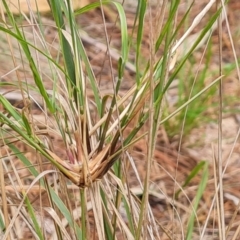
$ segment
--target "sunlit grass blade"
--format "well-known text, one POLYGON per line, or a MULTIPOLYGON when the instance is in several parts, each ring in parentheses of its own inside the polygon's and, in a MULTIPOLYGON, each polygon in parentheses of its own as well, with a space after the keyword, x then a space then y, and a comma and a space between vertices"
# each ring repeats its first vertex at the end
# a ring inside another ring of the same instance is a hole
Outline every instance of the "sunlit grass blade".
POLYGON ((8 100, 1 95, 0 96, 0 101, 1 103, 9 114, 10 115, 20 124, 23 125, 23 122, 21 121, 22 119, 20 114, 16 111, 15 111, 13 107, 8 100))
POLYGON ((194 43, 192 47, 189 51, 184 57, 177 67, 176 68, 172 75, 170 76, 166 85, 164 88, 163 93, 165 93, 176 76, 177 74, 183 66, 186 61, 197 46, 201 41, 204 36, 211 30, 211 28, 216 21, 219 16, 221 12, 221 9, 219 9, 211 18, 206 25, 202 31, 198 38, 194 43))
POLYGON ((69 43, 63 34, 61 30, 62 29, 66 30, 65 29, 65 25, 64 20, 62 13, 61 2, 63 1, 56 1, 50 0, 50 4, 54 19, 55 19, 55 22, 58 28, 58 32, 62 48, 61 46, 61 48, 63 52, 63 55, 66 68, 69 78, 71 81, 73 87, 76 86, 76 81, 75 70, 74 65, 72 52, 69 43))
POLYGON ((128 38, 127 23, 125 13, 122 5, 116 2, 113 2, 113 3, 116 7, 117 8, 120 20, 121 34, 121 54, 123 62, 122 70, 122 74, 123 74, 124 68, 126 63, 128 59, 128 55, 129 49, 128 44, 128 38))
POLYGON ((206 87, 203 89, 198 93, 186 102, 180 107, 170 114, 165 118, 162 120, 161 120, 160 124, 162 124, 172 117, 179 112, 184 108, 190 104, 190 103, 196 99, 202 94, 209 89, 219 81, 222 77, 222 76, 218 78, 211 83, 206 87))
POLYGON ((103 5, 108 4, 113 2, 109 0, 103 0, 103 2, 102 0, 100 4, 100 2, 95 2, 88 4, 85 6, 75 11, 74 13, 76 16, 81 14, 89 12, 89 11, 97 8, 101 6, 101 4, 103 5))

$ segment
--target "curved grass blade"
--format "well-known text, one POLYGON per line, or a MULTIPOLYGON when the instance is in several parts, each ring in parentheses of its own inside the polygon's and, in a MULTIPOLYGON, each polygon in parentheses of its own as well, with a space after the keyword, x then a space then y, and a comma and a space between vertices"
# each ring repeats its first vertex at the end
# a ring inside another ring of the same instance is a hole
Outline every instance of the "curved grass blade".
POLYGON ((187 186, 190 182, 199 172, 205 165, 205 161, 201 161, 201 162, 197 164, 187 177, 182 186, 181 189, 178 190, 175 195, 175 199, 177 199, 183 188, 187 186))
POLYGON ((100 4, 105 5, 111 3, 112 3, 112 1, 106 0, 102 1, 101 0, 101 3, 99 2, 94 2, 87 5, 75 11, 75 13, 74 13, 76 16, 81 14, 86 13, 92 10, 101 6, 102 5, 100 4))

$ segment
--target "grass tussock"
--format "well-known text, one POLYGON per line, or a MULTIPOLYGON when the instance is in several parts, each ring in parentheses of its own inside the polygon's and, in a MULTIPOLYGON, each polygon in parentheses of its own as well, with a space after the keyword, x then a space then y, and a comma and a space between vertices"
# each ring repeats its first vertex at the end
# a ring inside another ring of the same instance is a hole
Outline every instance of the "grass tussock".
MULTIPOLYGON (((198 119, 216 104, 221 107, 218 122, 221 130, 224 97, 222 92, 224 69, 222 58, 222 24, 228 21, 225 5, 210 0, 200 8, 195 2, 170 1, 156 2, 138 1, 136 5, 117 1, 92 1, 80 8, 69 1, 48 1, 51 14, 43 16, 41 6, 34 8, 29 5, 27 11, 18 8, 17 15, 7 1, 3 0, 1 6, 0 38, 5 46, 0 48, 7 61, 1 80, 0 111, 1 179, 1 205, 0 226, 2 239, 24 239, 28 238, 45 239, 204 239, 209 236, 225 239, 237 230, 232 239, 237 239, 238 230, 233 225, 238 212, 229 220, 225 211, 223 179, 225 175, 221 151, 223 136, 218 132, 218 152, 210 159, 185 158, 181 155, 183 143, 192 130, 203 123, 198 119), (214 32, 218 32, 219 66, 215 72, 209 69, 213 56, 212 40, 214 32), (87 16, 99 25, 83 22, 87 16), (177 83, 177 96, 171 93, 177 83), (156 210, 164 207, 164 213, 158 214, 156 210), (205 194, 212 191, 211 200, 205 194), (178 141, 177 147, 173 147, 174 139, 178 141), (200 57, 195 56, 202 49, 200 57), (217 85, 220 90, 217 98, 217 85), (208 202, 205 206, 204 199, 208 202)), ((236 53, 232 44, 235 58, 232 62, 232 69, 238 69, 236 53)), ((6 61, 2 56, 1 63, 6 61)))

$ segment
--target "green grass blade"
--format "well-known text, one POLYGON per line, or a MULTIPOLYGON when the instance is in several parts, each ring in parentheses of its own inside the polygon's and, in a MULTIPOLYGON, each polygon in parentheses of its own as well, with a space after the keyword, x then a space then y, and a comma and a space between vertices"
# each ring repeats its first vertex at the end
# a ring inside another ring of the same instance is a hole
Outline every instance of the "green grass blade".
POLYGON ((12 150, 15 155, 23 164, 34 177, 37 177, 39 174, 35 167, 32 164, 16 146, 12 144, 7 144, 10 149, 12 150))
POLYGON ((206 162, 204 162, 202 178, 200 183, 199 184, 196 196, 194 201, 193 208, 194 208, 189 220, 187 229, 187 233, 186 240, 191 240, 192 238, 192 234, 194 229, 195 214, 197 210, 199 203, 202 197, 207 184, 208 178, 208 163, 206 162))
POLYGON ((184 187, 185 188, 190 182, 199 172, 205 165, 205 161, 201 161, 201 162, 197 164, 187 177, 182 186, 182 189, 180 189, 176 192, 175 196, 176 200, 184 187))
POLYGON ((123 200, 124 208, 126 212, 127 217, 129 226, 129 230, 130 230, 133 236, 137 235, 136 234, 136 232, 134 226, 134 221, 132 213, 130 207, 127 202, 124 196, 123 195, 123 200))
POLYGON ((76 234, 79 238, 78 239, 82 240, 82 232, 78 225, 74 222, 72 215, 69 210, 60 198, 55 192, 52 188, 50 188, 50 192, 52 199, 60 211, 67 220, 71 228, 75 229, 76 233, 76 234))
POLYGON ((44 237, 42 233, 41 227, 38 222, 36 217, 35 212, 28 198, 29 197, 25 197, 25 203, 28 210, 28 212, 32 221, 34 226, 34 231, 35 229, 36 233, 40 240, 44 240, 44 237))
MULTIPOLYGON (((104 223, 104 227, 106 238, 107 239, 114 239, 111 227, 111 223, 112 222, 108 221, 108 217, 104 216, 103 217, 104 223)), ((105 209, 108 209, 107 197, 103 190, 101 189, 103 188, 100 188, 100 192, 102 201, 105 209)))
POLYGON ((182 68, 184 64, 189 57, 197 46, 201 41, 205 35, 209 32, 211 28, 218 18, 222 10, 223 9, 219 9, 211 18, 206 25, 202 31, 198 38, 194 43, 192 47, 183 59, 179 64, 176 69, 170 77, 165 87, 164 86, 163 95, 169 87, 172 82, 175 78, 177 74, 182 68))
MULTIPOLYGON (((6 28, 0 25, 0 31, 2 31, 13 37, 19 42, 25 42, 23 43, 29 46, 44 56, 52 63, 63 73, 65 73, 64 69, 49 55, 45 53, 38 48, 33 44, 32 44, 25 39, 24 39, 20 36, 15 33, 9 29, 6 28)), ((8 86, 12 85, 15 86, 15 84, 9 83, 7 83, 1 82, 0 85, 3 86, 7 85, 8 86)), ((66 76, 67 80, 69 79, 68 76, 66 76)))
POLYGON ((7 4, 5 0, 3 0, 3 3, 6 10, 7 14, 9 18, 10 19, 15 31, 16 31, 16 35, 18 36, 19 42, 28 60, 30 68, 32 72, 35 83, 37 86, 41 94, 44 99, 49 110, 53 113, 55 110, 47 93, 44 86, 38 70, 35 63, 31 53, 28 46, 27 41, 25 38, 24 34, 22 34, 18 27, 10 10, 9 9, 7 4))
POLYGON ((103 1, 100 2, 102 3, 98 2, 94 2, 87 5, 75 11, 75 16, 77 16, 81 14, 86 13, 101 6, 102 5, 107 5, 105 4, 113 3, 113 1, 105 0, 103 1))
MULTIPOLYGON (((77 88, 77 93, 78 93, 81 112, 81 114, 83 114, 85 107, 86 103, 85 102, 85 89, 83 89, 85 79, 82 79, 83 73, 81 73, 82 69, 78 67, 83 64, 80 62, 83 61, 85 65, 86 71, 91 85, 91 89, 93 92, 96 105, 98 114, 101 116, 102 105, 100 95, 94 74, 90 63, 82 42, 80 37, 81 33, 81 32, 78 31, 78 27, 74 19, 74 16, 72 12, 71 13, 69 8, 68 10, 65 10, 65 13, 70 26, 71 32, 71 43, 73 50, 74 59, 76 68, 75 68, 78 81, 76 86, 77 88)), ((92 7, 97 5, 92 4, 94 5, 92 7)))
POLYGON ((179 112, 184 108, 189 105, 189 104, 195 100, 202 94, 209 89, 218 82, 219 82, 219 80, 223 77, 221 76, 215 80, 206 87, 203 89, 198 93, 186 102, 180 107, 173 112, 165 118, 162 120, 161 120, 160 124, 162 124, 172 117, 179 112))
POLYGON ((136 53, 136 81, 138 86, 140 83, 140 71, 141 73, 139 66, 139 59, 141 55, 140 56, 142 41, 143 33, 144 19, 147 5, 147 1, 145 0, 140 0, 138 4, 138 9, 136 17, 138 16, 138 26, 137 36, 136 53))
MULTIPOLYGON (((60 198, 51 187, 50 189, 50 193, 53 201, 56 205, 63 215, 67 220, 70 226, 74 229, 76 229, 77 235, 80 236, 82 235, 80 228, 75 224, 70 213, 70 212, 60 198)), ((16 146, 15 146, 11 144, 8 145, 10 148, 23 163, 26 166, 33 176, 37 177, 39 174, 37 170, 33 167, 31 162, 16 148, 16 146)), ((44 185, 42 181, 40 182, 43 184, 41 184, 44 188, 44 185)))
POLYGON ((155 52, 157 52, 164 38, 169 30, 170 26, 172 23, 176 14, 180 1, 181 0, 177 0, 172 3, 173 4, 168 17, 167 21, 164 26, 156 42, 155 47, 155 52))
POLYGON ((51 0, 49 1, 50 3, 51 9, 54 19, 58 29, 59 39, 60 39, 61 49, 63 52, 64 61, 68 75, 73 87, 76 86, 76 82, 75 69, 73 59, 72 50, 69 43, 62 32, 62 29, 66 30, 65 29, 65 25, 63 16, 62 11, 61 3, 63 3, 63 1, 57 1, 51 0))
POLYGON ((177 36, 177 35, 179 32, 181 28, 186 21, 186 20, 189 16, 189 14, 194 4, 194 2, 192 2, 184 15, 181 19, 181 20, 177 26, 175 31, 174 32, 172 36, 172 41, 174 41, 174 40, 177 36))
MULTIPOLYGON (((165 43, 163 57, 161 63, 161 71, 159 72, 160 76, 158 80, 158 84, 154 90, 154 109, 153 124, 152 129, 153 127, 153 133, 156 133, 157 131, 161 109, 162 104, 161 103, 162 97, 164 93, 164 83, 166 80, 166 76, 168 72, 169 52, 169 48, 170 50, 174 40, 172 37, 173 33, 174 21, 174 17, 178 8, 180 1, 176 1, 173 3, 172 1, 170 8, 170 13, 172 17, 169 17, 168 22, 166 25, 166 31, 165 40, 164 45, 165 43)), ((156 46, 159 45, 157 41, 156 46)), ((155 139, 155 136, 153 136, 153 139, 155 139)), ((155 141, 152 142, 155 144, 155 141)))
POLYGON ((22 120, 25 126, 26 131, 29 136, 32 136, 32 130, 28 120, 26 116, 25 117, 24 109, 22 112, 22 120))
MULTIPOLYGON (((77 236, 82 236, 81 230, 75 223, 72 217, 72 215, 60 198, 51 187, 50 190, 50 194, 52 199, 54 203, 58 208, 63 215, 67 220, 69 224, 69 226, 76 230, 77 236)), ((28 169, 34 177, 37 177, 39 174, 37 170, 33 167, 31 162, 21 153, 17 147, 12 144, 8 144, 9 147, 28 169)), ((43 181, 40 180, 41 185, 44 187, 44 185, 43 181)), ((78 238, 81 239, 83 238, 78 238)))
POLYGON ((23 124, 21 116, 14 108, 11 104, 6 98, 1 95, 0 96, 0 102, 11 116, 20 124, 23 126, 23 124))
POLYGON ((24 130, 21 128, 20 128, 15 124, 6 116, 2 113, 0 111, 0 122, 1 122, 9 126, 10 128, 21 136, 25 142, 27 142, 30 146, 38 151, 44 156, 57 168, 63 173, 67 176, 70 174, 67 169, 66 169, 49 155, 44 146, 39 139, 35 136, 28 136, 30 135, 26 134, 26 130, 24 130))
MULTIPOLYGON (((121 4, 116 2, 107 1, 103 1, 100 3, 92 3, 80 9, 75 12, 75 16, 83 13, 101 6, 102 5, 111 3, 114 4, 118 12, 120 20, 121 30, 121 42, 122 46, 121 59, 119 59, 119 66, 118 71, 119 81, 118 86, 120 86, 121 81, 123 74, 124 69, 128 58, 128 53, 129 49, 128 44, 128 36, 126 18, 124 10, 121 4)), ((78 43, 79 50, 81 53, 81 55, 86 66, 86 69, 91 83, 92 89, 94 93, 96 103, 99 115, 101 116, 102 114, 102 106, 101 101, 99 97, 99 92, 98 92, 94 76, 83 46, 80 40, 78 43)), ((115 89, 116 91, 117 93, 117 89, 115 89)))
POLYGON ((4 221, 1 214, 0 215, 0 228, 1 232, 4 232, 5 230, 5 226, 4 221))
POLYGON ((121 29, 121 47, 122 51, 121 54, 122 58, 121 71, 122 72, 121 77, 122 77, 125 65, 128 59, 128 50, 129 52, 128 39, 127 23, 126 19, 125 12, 122 5, 116 2, 113 2, 113 3, 116 7, 117 8, 120 19, 121 29))

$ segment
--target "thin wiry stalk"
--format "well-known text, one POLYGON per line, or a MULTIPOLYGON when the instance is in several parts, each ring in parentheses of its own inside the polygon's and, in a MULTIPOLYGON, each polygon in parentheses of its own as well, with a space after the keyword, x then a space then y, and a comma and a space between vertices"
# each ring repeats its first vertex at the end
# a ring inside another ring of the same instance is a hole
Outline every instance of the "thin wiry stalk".
MULTIPOLYGON (((219 236, 221 240, 225 240, 226 239, 225 228, 225 220, 224 207, 223 186, 223 169, 222 142, 222 137, 223 139, 222 132, 222 122, 223 114, 222 116, 223 106, 223 88, 222 77, 219 82, 219 106, 218 127, 218 157, 217 155, 218 163, 217 162, 218 170, 218 175, 219 188, 218 192, 219 198, 218 197, 219 202, 218 213, 218 222, 220 227, 219 236)), ((222 39, 222 23, 221 18, 222 14, 221 13, 218 19, 218 32, 219 60, 219 76, 222 76, 223 71, 222 70, 222 46, 223 48, 222 39)))
MULTIPOLYGON (((39 131, 35 131, 32 121, 33 116, 28 113, 30 109, 26 103, 23 111, 11 105, 5 98, 1 96, 1 102, 5 105, 8 112, 1 113, 1 126, 6 134, 11 129, 15 132, 17 140, 8 139, 13 143, 19 140, 35 149, 67 177, 65 187, 74 183, 85 190, 81 190, 81 220, 77 221, 71 213, 70 203, 66 201, 62 202, 53 189, 49 187, 49 193, 54 204, 61 212, 76 236, 82 236, 82 238, 90 238, 87 214, 87 197, 89 192, 92 204, 98 237, 102 239, 110 239, 116 236, 119 228, 127 239, 133 239, 136 232, 138 238, 147 238, 154 239, 157 224, 154 218, 148 203, 151 162, 155 147, 158 126, 164 123, 181 110, 186 107, 217 82, 221 77, 190 98, 167 117, 160 120, 163 108, 162 101, 165 93, 185 62, 207 34, 218 16, 216 14, 198 37, 185 56, 181 56, 182 60, 179 65, 175 66, 176 60, 171 60, 179 45, 174 45, 174 39, 177 35, 175 31, 169 29, 177 15, 178 3, 171 8, 171 17, 156 35, 150 34, 151 44, 150 57, 142 74, 139 67, 140 51, 142 43, 143 29, 139 28, 137 47, 137 82, 127 94, 121 99, 118 93, 128 56, 127 27, 123 24, 125 20, 124 10, 119 3, 114 3, 120 15, 122 42, 121 58, 119 64, 117 84, 113 86, 114 97, 106 97, 106 106, 98 88, 94 74, 81 40, 69 1, 63 2, 51 1, 60 41, 60 46, 65 63, 64 68, 60 68, 55 62, 56 71, 62 71, 67 81, 58 85, 55 79, 53 92, 42 87, 40 77, 42 71, 40 61, 40 53, 36 59, 31 59, 31 45, 25 36, 23 28, 19 33, 15 22, 13 25, 16 30, 0 28, 5 32, 19 40, 32 68, 32 73, 36 73, 35 80, 38 85, 36 92, 40 91, 43 96, 46 105, 45 112, 50 110, 51 114, 44 115, 54 118, 53 127, 46 123, 47 128, 45 136, 39 131), (149 120, 149 132, 140 136, 148 135, 147 177, 144 184, 142 208, 139 208, 139 200, 134 197, 126 186, 122 174, 122 165, 120 161, 125 161, 122 155, 138 141, 137 135, 147 121, 149 120), (69 159, 64 159, 54 152, 54 147, 46 142, 50 131, 61 137, 65 145, 69 159), (87 84, 89 80, 94 98, 94 111, 97 116, 95 122, 87 93, 87 84), (155 48, 161 47, 165 40, 166 44, 163 56, 155 60, 155 48), (136 118, 138 123, 124 139, 124 132, 136 118), (119 213, 123 202, 128 216, 133 215, 126 220, 119 213), (174 74, 168 75, 170 64, 174 74), (111 109, 106 108, 109 99, 111 104, 111 109), (106 182, 106 186, 100 182, 101 178, 106 182), (63 10, 66 19, 61 16, 63 10), (156 39, 157 44, 153 45, 156 39), (77 225, 81 221, 80 227, 77 225), (112 228, 111 221, 114 223, 112 228)), ((180 44, 201 20, 202 15, 204 15, 209 11, 205 8, 180 40, 180 44)), ((142 12, 139 12, 140 27, 143 27, 146 2, 142 1, 142 12)), ((196 202, 192 207, 195 215, 202 192, 199 192, 196 202)), ((64 225, 59 225, 59 237, 64 236, 64 225)), ((33 176, 35 177, 34 168, 25 161, 33 176)), ((102 5, 111 1, 103 1, 97 6, 101 5, 101 11, 104 12, 102 5)), ((95 8, 96 4, 86 7, 84 11, 95 8)), ((58 218, 54 216, 54 221, 59 224, 58 218)), ((68 192, 61 189, 61 193, 67 194, 68 192)), ((49 56, 45 54, 46 59, 51 61, 49 56)), ((150 28, 153 33, 152 24, 150 20, 150 28)), ((20 88, 27 92, 28 84, 26 88, 20 88)), ((193 217, 189 225, 193 226, 193 217)), ((110 49, 109 43, 107 39, 107 48, 110 49)), ((205 176, 201 185, 204 186, 205 176)), ((33 44, 38 44, 35 39, 33 44)), ((64 179, 60 178, 59 184, 64 179)))

